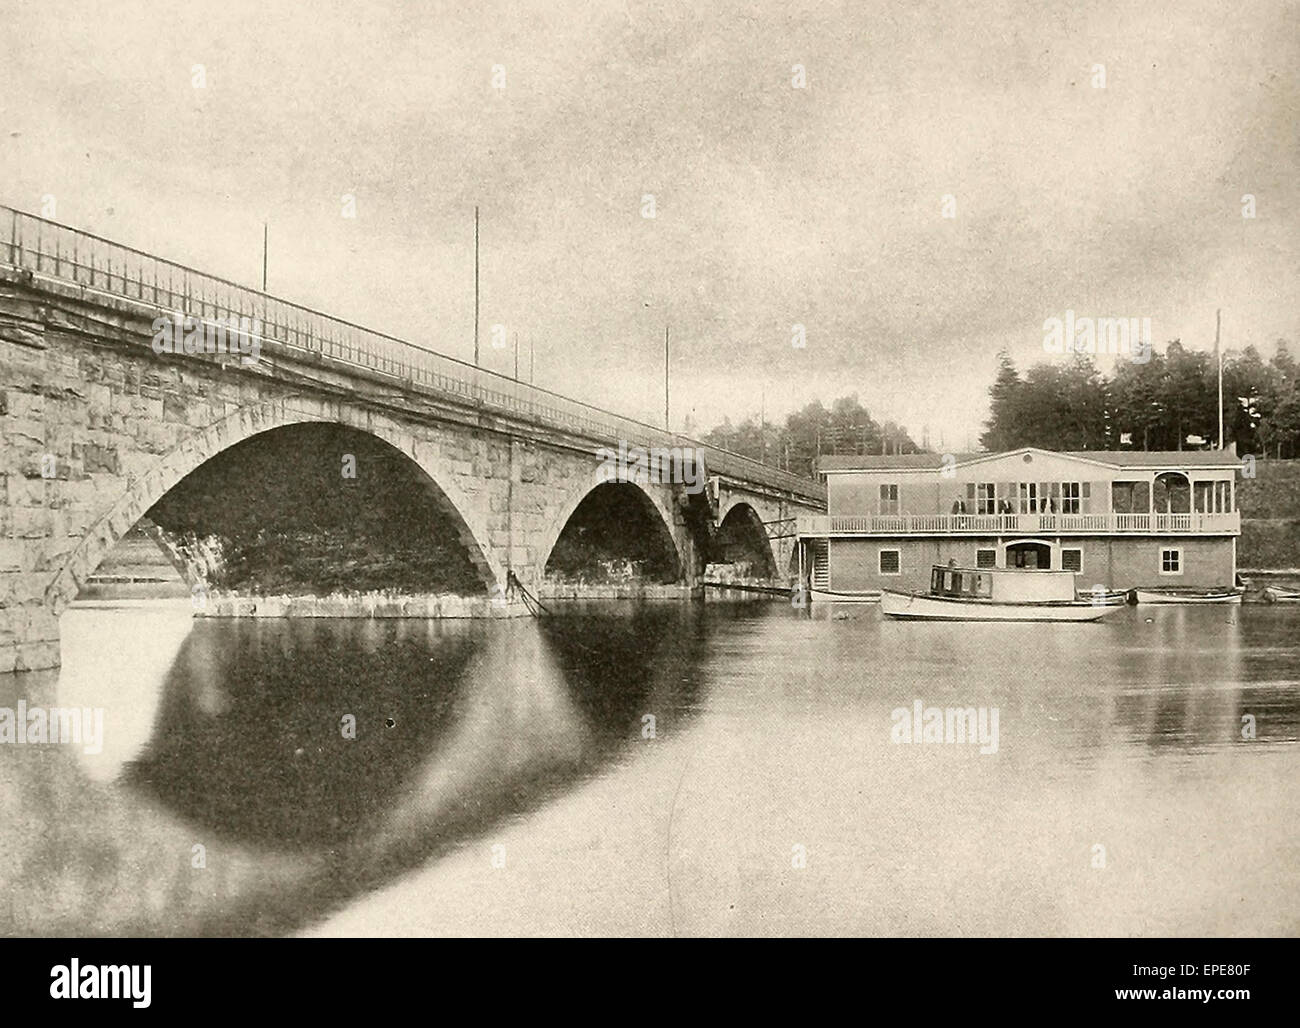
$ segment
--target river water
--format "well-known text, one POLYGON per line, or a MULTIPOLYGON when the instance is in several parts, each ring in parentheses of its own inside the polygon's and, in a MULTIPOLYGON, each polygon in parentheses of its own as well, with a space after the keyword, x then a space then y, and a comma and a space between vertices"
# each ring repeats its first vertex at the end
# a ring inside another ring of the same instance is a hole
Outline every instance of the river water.
POLYGON ((546 619, 499 622, 192 620, 184 602, 73 608, 63 618, 62 670, 0 677, 0 703, 103 708, 103 744, 0 745, 0 932, 25 934, 943 934, 1300 935, 1300 608, 1127 608, 1094 625, 926 624, 887 621, 870 605, 797 611, 781 601, 567 606, 546 619), (997 741, 901 741, 916 705, 976 709, 997 741))

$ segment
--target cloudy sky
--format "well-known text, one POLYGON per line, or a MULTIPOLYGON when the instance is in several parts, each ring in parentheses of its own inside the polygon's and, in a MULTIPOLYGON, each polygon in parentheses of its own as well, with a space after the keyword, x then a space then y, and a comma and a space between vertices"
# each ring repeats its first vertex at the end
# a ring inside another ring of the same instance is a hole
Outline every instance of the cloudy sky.
POLYGON ((513 356, 488 345, 492 324, 534 343, 537 383, 651 420, 662 418, 662 327, 671 324, 674 427, 690 412, 699 427, 855 391, 872 412, 956 449, 978 434, 999 347, 1026 361, 1043 359, 1043 320, 1078 314, 1152 318, 1154 339, 1210 347, 1219 306, 1227 345, 1299 343, 1300 8, 1293 3, 833 3, 444 3, 86 2, 72 4, 0 2, 0 203, 36 212, 53 197, 56 219, 251 285, 260 283, 262 222, 270 223, 270 291, 467 359, 473 352, 473 206, 481 206, 483 362, 509 371, 513 356), (1255 196, 1256 218, 1242 218, 1244 194, 1255 196), (792 346, 792 325, 805 326, 806 347, 792 346), (343 217, 343 195, 355 196, 356 218, 343 217))

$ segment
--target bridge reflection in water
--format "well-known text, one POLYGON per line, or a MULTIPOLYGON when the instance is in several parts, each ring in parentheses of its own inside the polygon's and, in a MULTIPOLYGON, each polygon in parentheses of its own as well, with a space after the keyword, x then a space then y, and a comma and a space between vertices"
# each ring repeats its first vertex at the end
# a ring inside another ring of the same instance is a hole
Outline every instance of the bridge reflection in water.
POLYGON ((1289 612, 1267 608, 1127 609, 1106 626, 915 626, 882 621, 875 610, 854 610, 847 621, 762 602, 590 607, 550 619, 493 623, 323 621, 193 622, 176 610, 72 611, 64 671, 0 677, 0 705, 74 703, 106 708, 106 749, 96 757, 71 746, 0 746, 0 887, 10 899, 0 931, 17 934, 131 934, 336 932, 951 933, 1285 932, 1297 926, 1285 903, 1242 904, 1242 896, 1291 896, 1300 888, 1292 826, 1300 812, 1294 781, 1300 734, 1299 650, 1289 612), (891 710, 924 703, 1000 708, 999 751, 891 744, 891 710), (129 664, 146 632, 167 656, 151 668, 129 664), (509 872, 492 877, 488 855, 498 842, 508 848, 509 872), (357 739, 342 738, 343 715, 356 715, 357 739), (1104 873, 1090 865, 1096 844, 1108 854, 1104 873), (792 868, 793 846, 806 848, 807 867, 792 868), (1242 738, 1245 715, 1255 718, 1257 738, 1242 738), (655 715, 655 739, 643 738, 646 714, 655 715))
MULTIPOLYGON (((506 622, 324 619, 190 622, 188 602, 114 610, 73 610, 63 673, 40 672, 5 678, 30 704, 105 707, 105 747, 98 755, 72 747, 8 747, 4 794, 16 813, 28 858, 16 853, 14 929, 28 933, 283 932, 354 894, 477 836, 500 820, 530 809, 616 758, 621 748, 641 742, 645 711, 689 710, 694 704, 703 627, 682 604, 646 605, 614 617, 573 612, 563 618, 506 622), (149 626, 163 657, 142 665, 139 648, 114 645, 149 626), (355 739, 344 738, 345 716, 355 719, 355 739)), ((656 735, 682 721, 662 718, 656 735)))

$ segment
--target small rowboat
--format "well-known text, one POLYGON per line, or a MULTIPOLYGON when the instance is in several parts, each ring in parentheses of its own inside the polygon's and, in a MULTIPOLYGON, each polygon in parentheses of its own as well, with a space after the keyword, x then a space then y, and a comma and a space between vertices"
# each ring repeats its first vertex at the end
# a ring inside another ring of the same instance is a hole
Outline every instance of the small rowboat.
POLYGON ((1273 603, 1300 603, 1300 590, 1286 589, 1274 586, 1268 586, 1263 590, 1266 602, 1273 603))
POLYGON ((856 603, 878 603, 881 595, 879 590, 871 590, 859 592, 839 591, 814 587, 810 587, 808 592, 813 602, 856 603))
POLYGON ((1240 604, 1245 587, 1236 587, 1229 589, 1224 589, 1197 591, 1193 590, 1134 590, 1138 604, 1240 604))
POLYGON ((881 592, 881 610, 884 615, 902 620, 1094 622, 1124 605, 1123 596, 1112 600, 1101 597, 1084 600, 1076 599, 1075 578, 1073 572, 1019 569, 971 569, 951 566, 933 566, 930 592, 926 593, 898 592, 886 589, 881 592))

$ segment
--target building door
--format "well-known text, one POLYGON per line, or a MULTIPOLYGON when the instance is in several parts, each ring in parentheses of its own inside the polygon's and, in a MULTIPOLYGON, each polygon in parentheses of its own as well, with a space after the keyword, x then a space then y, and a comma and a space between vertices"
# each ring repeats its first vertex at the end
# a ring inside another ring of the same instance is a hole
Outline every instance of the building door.
POLYGON ((1019 542, 1006 545, 1006 568, 1036 569, 1045 570, 1051 568, 1051 548, 1048 544, 1035 542, 1019 542))

